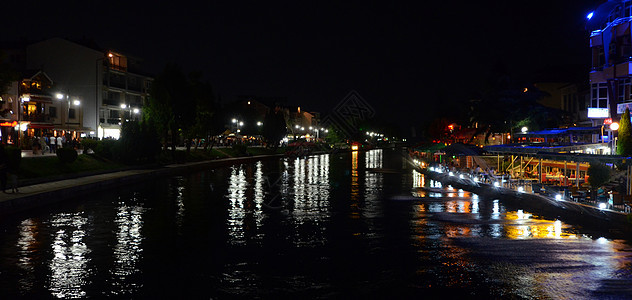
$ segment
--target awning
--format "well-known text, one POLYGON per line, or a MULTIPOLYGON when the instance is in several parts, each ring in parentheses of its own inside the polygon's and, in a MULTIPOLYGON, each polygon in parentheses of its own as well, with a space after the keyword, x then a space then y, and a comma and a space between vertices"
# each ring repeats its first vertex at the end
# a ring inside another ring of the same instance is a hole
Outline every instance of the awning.
POLYGON ((36 124, 32 123, 28 125, 30 126, 28 127, 35 129, 53 129, 54 127, 54 125, 50 124, 36 124))
POLYGON ((52 97, 47 95, 38 95, 30 94, 29 97, 30 101, 42 103, 52 103, 52 97))

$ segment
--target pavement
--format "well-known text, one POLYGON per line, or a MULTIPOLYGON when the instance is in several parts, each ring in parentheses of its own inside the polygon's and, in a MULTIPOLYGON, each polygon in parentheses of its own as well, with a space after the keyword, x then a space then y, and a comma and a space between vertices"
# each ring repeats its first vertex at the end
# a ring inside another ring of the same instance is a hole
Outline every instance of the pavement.
MULTIPOLYGON (((40 157, 55 156, 56 156, 56 153, 55 152, 45 151, 45 153, 33 153, 33 151, 31 150, 22 150, 21 156, 24 158, 40 157)), ((83 149, 78 149, 77 152, 79 154, 83 154, 83 149)))

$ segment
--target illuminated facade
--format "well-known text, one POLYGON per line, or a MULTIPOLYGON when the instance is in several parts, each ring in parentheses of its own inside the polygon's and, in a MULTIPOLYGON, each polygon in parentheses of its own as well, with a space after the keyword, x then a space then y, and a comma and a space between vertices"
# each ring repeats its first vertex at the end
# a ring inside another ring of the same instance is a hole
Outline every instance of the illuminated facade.
MULTIPOLYGON (((627 107, 632 110, 632 39, 630 27, 632 19, 632 0, 610 0, 601 5, 593 12, 587 15, 587 28, 590 32, 590 43, 592 58, 592 67, 589 74, 590 92, 590 102, 588 106, 587 116, 592 122, 592 126, 602 126, 609 120, 618 120, 627 107)), ((606 132, 610 131, 606 127, 606 132)))
MULTIPOLYGON (((103 138, 119 138, 121 125, 126 120, 140 118, 142 105, 147 97, 152 78, 139 73, 140 60, 114 51, 104 50, 94 46, 87 46, 59 38, 53 38, 26 46, 26 68, 38 67, 47 72, 55 81, 55 87, 58 93, 74 96, 78 101, 78 107, 82 112, 82 118, 81 123, 77 131, 89 136, 103 138)), ((75 101, 70 101, 68 105, 72 106, 75 101)))

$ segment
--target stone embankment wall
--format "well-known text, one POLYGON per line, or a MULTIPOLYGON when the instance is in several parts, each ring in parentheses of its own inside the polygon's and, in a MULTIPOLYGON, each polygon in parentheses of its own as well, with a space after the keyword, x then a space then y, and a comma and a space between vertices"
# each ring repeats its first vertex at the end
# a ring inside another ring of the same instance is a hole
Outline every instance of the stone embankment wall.
POLYGON ((529 210, 533 213, 549 218, 559 219, 569 223, 575 223, 579 225, 585 225, 602 229, 609 229, 624 230, 627 232, 632 232, 632 225, 627 218, 627 214, 606 209, 601 209, 597 207, 583 204, 572 201, 558 200, 536 194, 520 192, 508 188, 498 187, 484 183, 476 182, 468 178, 459 178, 459 176, 451 176, 446 173, 441 173, 419 168, 418 171, 424 174, 433 180, 441 182, 444 185, 450 185, 455 188, 461 189, 475 193, 484 198, 499 199, 509 207, 514 207, 521 209, 529 210))

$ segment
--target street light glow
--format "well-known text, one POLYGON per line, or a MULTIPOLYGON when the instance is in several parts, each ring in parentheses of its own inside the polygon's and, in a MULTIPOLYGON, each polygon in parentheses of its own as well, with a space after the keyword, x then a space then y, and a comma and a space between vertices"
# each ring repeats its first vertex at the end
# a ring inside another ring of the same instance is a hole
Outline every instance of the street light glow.
POLYGON ((137 108, 134 108, 133 111, 134 114, 137 114, 141 111, 137 108))
POLYGON ((232 121, 232 123, 237 123, 237 119, 233 118, 232 121))
POLYGON ((81 102, 79 102, 81 101, 76 99, 73 101, 73 105, 78 106, 79 106, 81 102))
POLYGON ((528 128, 525 126, 521 128, 521 132, 524 133, 528 132, 528 128))
POLYGON ((57 93, 56 96, 57 99, 63 99, 64 97, 64 95, 60 93, 57 93))
POLYGON ((123 109, 125 109, 127 107, 126 104, 122 104, 119 106, 123 109))
POLYGON ((610 126, 610 129, 614 131, 618 130, 619 128, 619 124, 617 122, 613 122, 610 126))

